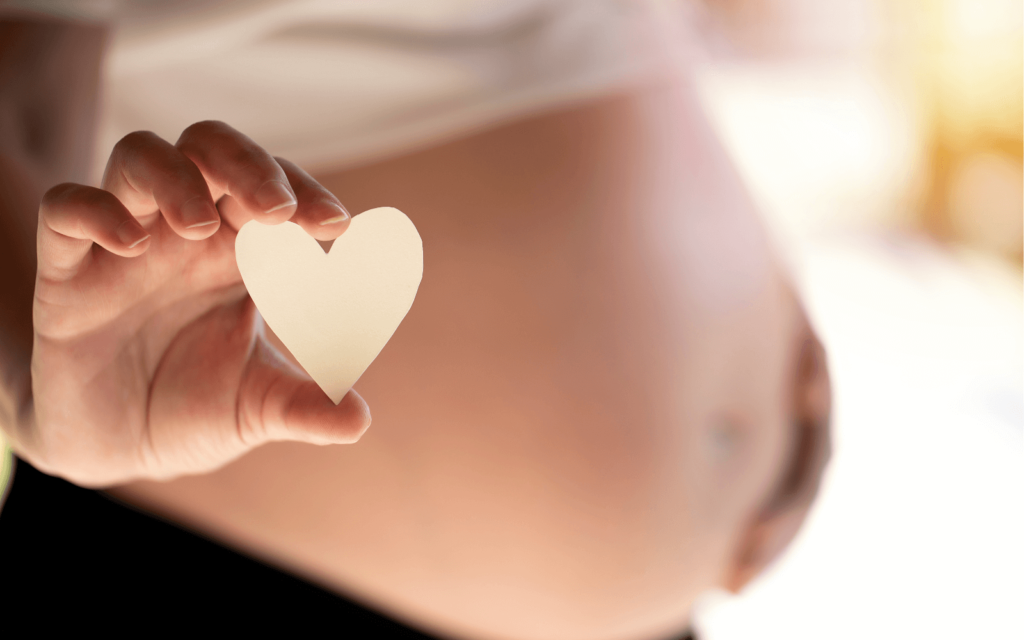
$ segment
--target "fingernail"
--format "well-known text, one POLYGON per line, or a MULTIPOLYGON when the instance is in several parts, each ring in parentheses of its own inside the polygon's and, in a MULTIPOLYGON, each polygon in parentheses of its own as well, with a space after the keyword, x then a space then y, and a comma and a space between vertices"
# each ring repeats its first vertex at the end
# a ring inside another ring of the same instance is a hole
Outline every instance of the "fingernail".
POLYGON ((215 224, 219 221, 219 217, 214 207, 201 196, 196 196, 182 205, 180 213, 185 224, 185 228, 190 229, 215 224))
POLYGON ((138 224, 131 221, 124 221, 119 226, 116 231, 117 238, 130 249, 135 247, 150 237, 150 235, 140 228, 138 224))
POLYGON ((339 214, 319 222, 319 226, 324 226, 348 220, 351 216, 343 207, 336 204, 327 202, 329 203, 323 203, 332 209, 337 211, 339 214))
POLYGON ((296 205, 297 203, 294 195, 287 185, 279 181, 271 180, 263 184, 255 195, 255 199, 264 212, 269 213, 287 207, 296 205))

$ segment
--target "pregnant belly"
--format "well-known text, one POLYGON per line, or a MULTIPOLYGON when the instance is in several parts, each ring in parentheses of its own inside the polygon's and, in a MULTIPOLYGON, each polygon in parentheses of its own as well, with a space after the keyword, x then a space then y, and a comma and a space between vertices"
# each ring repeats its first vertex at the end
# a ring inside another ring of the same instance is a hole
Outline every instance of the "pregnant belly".
POLYGON ((164 483, 140 483, 114 490, 119 497, 199 529, 224 542, 360 598, 428 629, 474 637, 611 637, 662 633, 685 626, 691 601, 699 591, 719 580, 741 522, 777 472, 784 445, 783 373, 788 365, 796 306, 769 253, 756 218, 684 89, 667 86, 535 117, 374 165, 318 176, 353 212, 381 206, 398 206, 416 223, 424 242, 424 277, 409 316, 356 387, 369 404, 374 422, 360 443, 349 446, 268 445, 212 474, 164 483), (724 414, 744 426, 744 446, 722 458, 704 446, 710 430, 724 414))

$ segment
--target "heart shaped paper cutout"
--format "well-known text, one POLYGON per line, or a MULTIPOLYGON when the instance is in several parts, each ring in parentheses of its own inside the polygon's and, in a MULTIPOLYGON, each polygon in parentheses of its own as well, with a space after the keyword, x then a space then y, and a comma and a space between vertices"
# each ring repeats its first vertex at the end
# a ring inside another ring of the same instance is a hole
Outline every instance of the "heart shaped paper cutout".
POLYGON ((348 229, 336 240, 328 253, 299 226, 290 222, 269 226, 251 220, 238 231, 235 246, 236 260, 247 291, 268 325, 334 403, 339 403, 388 342, 411 307, 421 281, 423 266, 422 241, 414 225, 403 212, 384 206, 353 217, 348 229))

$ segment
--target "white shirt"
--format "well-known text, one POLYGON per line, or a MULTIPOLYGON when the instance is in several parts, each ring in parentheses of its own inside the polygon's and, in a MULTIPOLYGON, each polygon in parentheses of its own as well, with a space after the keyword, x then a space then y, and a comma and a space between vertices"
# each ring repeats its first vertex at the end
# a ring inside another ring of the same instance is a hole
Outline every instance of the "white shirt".
POLYGON ((187 125, 205 119, 224 120, 275 154, 286 157, 309 169, 334 168, 409 149, 529 113, 627 88, 666 72, 658 39, 657 10, 646 0, 203 0, 25 0, 8 4, 65 16, 110 22, 114 28, 105 71, 94 173, 98 176, 114 143, 132 130, 152 130, 172 143, 187 125))

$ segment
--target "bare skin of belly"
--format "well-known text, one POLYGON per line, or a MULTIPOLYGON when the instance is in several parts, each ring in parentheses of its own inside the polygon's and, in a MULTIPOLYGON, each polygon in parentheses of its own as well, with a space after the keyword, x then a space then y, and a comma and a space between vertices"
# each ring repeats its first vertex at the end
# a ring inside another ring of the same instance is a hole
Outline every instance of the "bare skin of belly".
POLYGON ((390 205, 406 212, 419 228, 425 247, 423 283, 409 316, 355 388, 369 403, 374 422, 360 442, 346 446, 269 444, 210 474, 118 487, 112 494, 434 632, 468 638, 643 638, 681 630, 697 593, 725 579, 743 524, 780 473, 786 447, 786 387, 799 313, 743 191, 685 87, 660 85, 535 116, 392 159, 316 176, 354 212, 390 205), (730 447, 717 447, 723 423, 731 426, 730 447))

